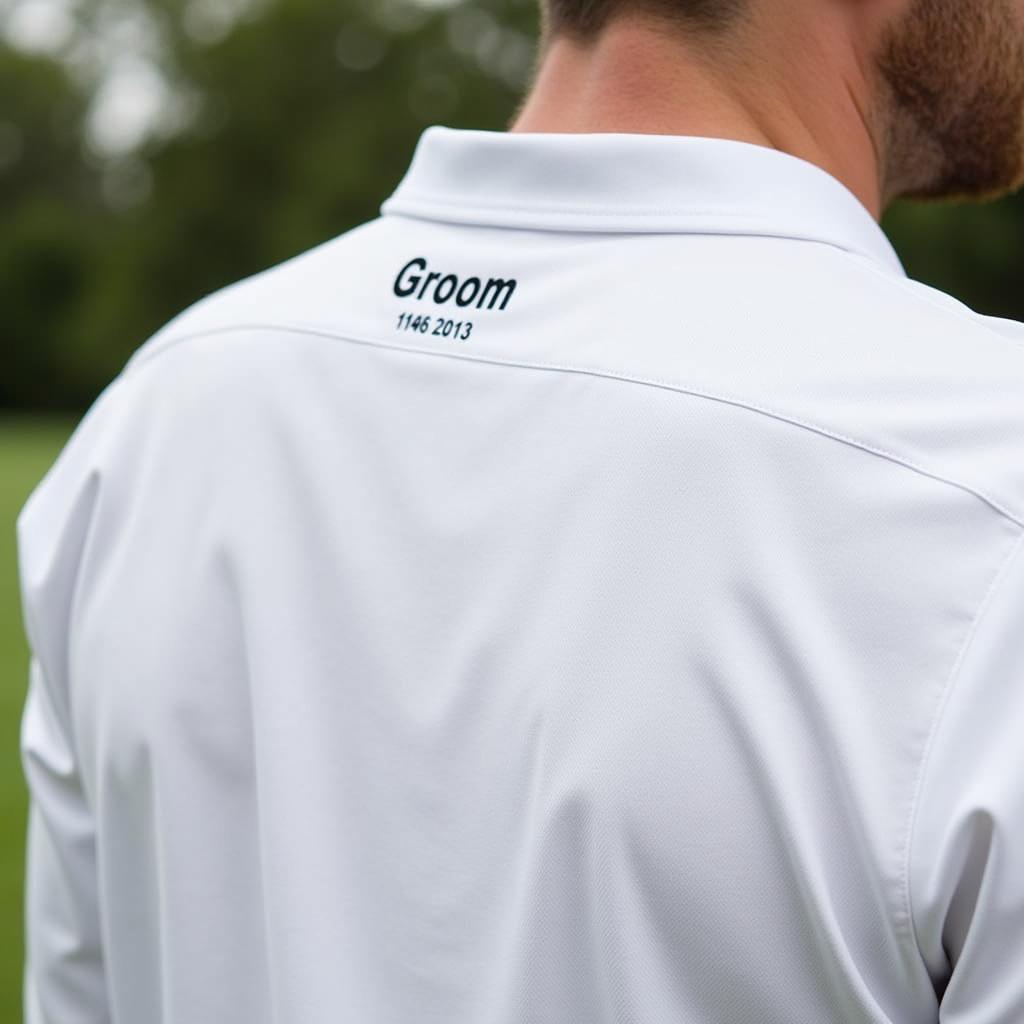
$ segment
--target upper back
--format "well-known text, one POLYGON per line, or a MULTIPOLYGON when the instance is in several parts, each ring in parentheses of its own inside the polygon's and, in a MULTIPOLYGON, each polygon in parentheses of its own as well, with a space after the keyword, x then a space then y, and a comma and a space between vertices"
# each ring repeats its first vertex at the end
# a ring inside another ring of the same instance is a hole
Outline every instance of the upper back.
POLYGON ((64 687, 100 832, 110 935, 109 976, 121 1019, 205 1022, 466 1021, 904 1022, 934 1020, 942 971, 923 928, 942 896, 910 891, 937 863, 915 845, 917 821, 942 821, 922 781, 942 705, 988 596, 1016 550, 1024 525, 1024 332, 907 280, 882 235, 835 180, 793 158, 737 143, 633 136, 531 137, 430 128, 384 216, 197 303, 142 346, 95 406, 19 518, 26 602, 37 609, 40 648, 57 645, 56 551, 77 537, 75 603, 64 687))

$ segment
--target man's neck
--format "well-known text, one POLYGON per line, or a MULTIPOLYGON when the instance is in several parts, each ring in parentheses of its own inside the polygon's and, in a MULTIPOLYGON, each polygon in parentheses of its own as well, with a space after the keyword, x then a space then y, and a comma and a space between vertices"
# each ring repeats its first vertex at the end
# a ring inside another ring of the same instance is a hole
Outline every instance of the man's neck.
POLYGON ((561 36, 551 41, 540 65, 532 88, 509 126, 509 132, 606 132, 701 136, 743 141, 778 149, 816 164, 845 184, 878 220, 884 205, 876 140, 868 109, 869 84, 854 54, 843 52, 839 34, 797 37, 794 26, 758 26, 740 36, 694 42, 669 32, 659 23, 633 16, 611 23, 593 46, 586 49, 561 36), (747 40, 756 35, 760 43, 755 49, 747 40), (799 54, 799 60, 789 60, 787 53, 799 54), (765 29, 776 38, 764 39, 765 29))

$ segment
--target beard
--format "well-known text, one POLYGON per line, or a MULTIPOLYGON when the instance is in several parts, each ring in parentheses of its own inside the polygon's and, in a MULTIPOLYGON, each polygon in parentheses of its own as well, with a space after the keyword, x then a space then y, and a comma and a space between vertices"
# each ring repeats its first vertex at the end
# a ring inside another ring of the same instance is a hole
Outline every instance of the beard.
POLYGON ((880 118, 883 130, 883 192, 886 202, 899 197, 937 199, 957 198, 988 199, 1009 193, 1024 183, 1024 13, 1013 0, 910 0, 909 8, 890 25, 877 52, 876 69, 880 79, 880 118))

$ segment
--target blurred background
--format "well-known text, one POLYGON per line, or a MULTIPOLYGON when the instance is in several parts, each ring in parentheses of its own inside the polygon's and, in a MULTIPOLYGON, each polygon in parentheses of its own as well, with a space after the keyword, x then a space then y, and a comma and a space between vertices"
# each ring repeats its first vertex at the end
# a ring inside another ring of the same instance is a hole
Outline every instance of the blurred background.
MULTIPOLYGON (((531 74, 540 17, 532 0, 0 0, 0 681, 0 1020, 20 1021, 23 862, 26 796, 18 755, 18 728, 28 669, 16 572, 14 522, 18 511, 90 404, 136 348, 171 316, 208 293, 372 219, 406 170, 419 134, 430 124, 504 131, 531 74)), ((1024 321, 1024 195, 983 205, 897 204, 882 222, 911 276, 942 288, 982 312, 1024 321)))

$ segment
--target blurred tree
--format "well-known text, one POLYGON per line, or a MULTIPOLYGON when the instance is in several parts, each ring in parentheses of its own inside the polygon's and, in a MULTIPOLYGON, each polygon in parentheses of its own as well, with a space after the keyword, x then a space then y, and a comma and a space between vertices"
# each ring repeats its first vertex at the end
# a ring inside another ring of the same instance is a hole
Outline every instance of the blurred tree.
POLYGON ((84 158, 80 145, 80 131, 86 103, 62 67, 48 58, 27 55, 0 44, 0 302, 3 315, 3 371, 0 375, 0 408, 17 404, 44 408, 61 405, 76 388, 64 359, 71 335, 74 310, 88 290, 98 286, 96 254, 105 226, 96 173, 84 158))

